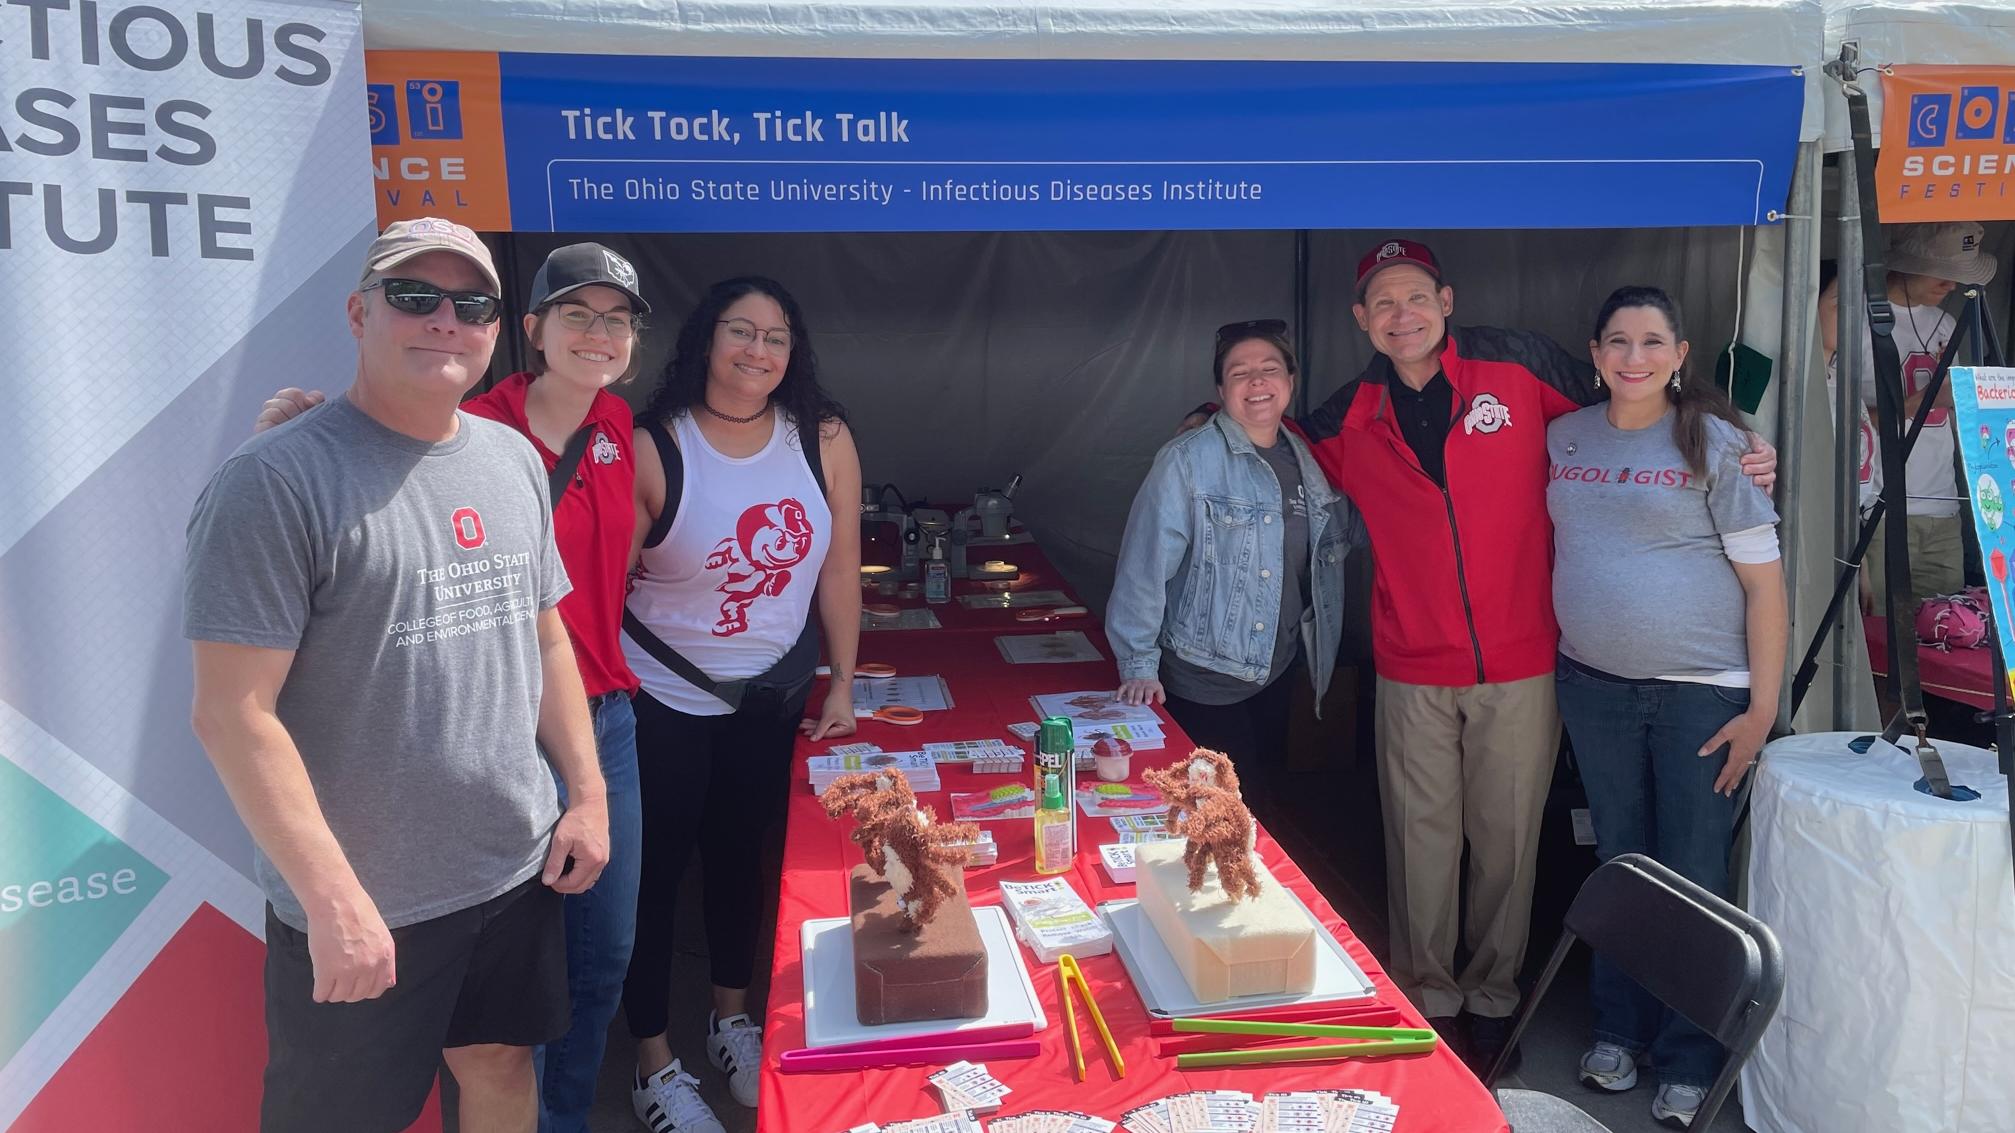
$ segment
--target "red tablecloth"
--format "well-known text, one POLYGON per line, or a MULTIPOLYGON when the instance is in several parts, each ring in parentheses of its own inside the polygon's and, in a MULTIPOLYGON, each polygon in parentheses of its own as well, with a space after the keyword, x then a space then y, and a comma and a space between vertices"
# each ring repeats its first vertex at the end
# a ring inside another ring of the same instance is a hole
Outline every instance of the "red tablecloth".
MULTIPOLYGON (((1259 1094, 1288 1089, 1351 1087, 1381 1091, 1401 1104, 1399 1130, 1423 1133, 1503 1133, 1508 1126, 1487 1091, 1446 1047, 1428 1056, 1187 1072, 1156 1056, 1147 1017, 1116 954, 1090 958, 1082 964, 1127 1065, 1126 1077, 1116 1080, 1088 1021, 1080 1019, 1089 1080, 1075 1083, 1069 1065, 1054 969, 1022 950, 1051 1025, 1039 1034, 1043 1052, 1035 1059, 991 1062, 988 1068, 1012 1089, 1002 1113, 1058 1107, 1115 1119, 1136 1105, 1185 1090, 1224 1088, 1259 1094)), ((805 920, 847 915, 846 870, 860 858, 848 838, 851 822, 828 820, 809 788, 803 757, 832 745, 801 743, 792 785, 766 1036, 758 1129, 780 1133, 835 1133, 866 1121, 886 1122, 940 1112, 925 1067, 782 1075, 775 1056, 804 1044, 800 927, 805 920)), ((919 632, 863 633, 860 659, 893 663, 903 675, 939 674, 947 680, 955 710, 930 713, 923 725, 905 728, 867 720, 852 741, 873 742, 888 750, 914 750, 925 741, 1009 736, 1006 724, 1034 719, 1030 694, 1115 687, 1112 662, 1009 666, 989 640, 973 633, 919 632)), ((1412 1025, 1425 1025, 1362 944, 1264 830, 1258 836, 1258 852, 1280 882, 1292 888, 1373 980, 1383 1001, 1398 1008, 1412 1025)), ((968 890, 976 904, 998 904, 998 881, 1033 879, 1031 824, 1025 820, 987 823, 1001 850, 998 864, 968 873, 968 890)), ((1079 817, 1082 844, 1076 868, 1066 875, 1089 903, 1132 895, 1132 885, 1110 885, 1098 860, 1097 843, 1111 840, 1109 821, 1079 817)), ((942 819, 950 819, 949 793, 1009 782, 1001 775, 976 776, 963 767, 941 767, 945 791, 922 796, 942 819)), ((1134 772, 1171 761, 1188 746, 1172 721, 1165 721, 1170 748, 1135 755, 1134 772)), ((1080 623, 1109 659, 1110 650, 1097 626, 1080 623)))
MULTIPOLYGON (((1992 648, 1957 649, 1948 651, 1920 644, 1917 649, 1920 682, 1925 692, 1984 710, 1993 709, 1992 648)), ((1864 617, 1864 627, 1873 673, 1878 678, 1887 677, 1887 618, 1871 615, 1864 617)))

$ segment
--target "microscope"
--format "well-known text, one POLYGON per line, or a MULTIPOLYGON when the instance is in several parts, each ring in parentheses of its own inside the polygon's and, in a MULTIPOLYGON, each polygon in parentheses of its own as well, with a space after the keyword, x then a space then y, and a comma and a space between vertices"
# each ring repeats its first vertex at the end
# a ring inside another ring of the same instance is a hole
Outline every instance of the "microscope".
POLYGON ((983 488, 976 492, 972 506, 959 511, 950 524, 951 549, 948 553, 954 578, 967 578, 970 573, 965 550, 968 545, 1006 545, 1031 542, 1033 538, 1027 532, 1011 533, 1010 528, 1013 514, 1012 497, 1021 482, 1021 476, 1017 473, 1003 489, 983 488), (971 532, 973 518, 979 519, 980 531, 976 535, 971 532))
POLYGON ((882 531, 893 528, 893 539, 897 546, 896 569, 898 581, 919 581, 923 548, 918 523, 912 516, 906 500, 893 484, 863 486, 861 515, 863 548, 877 545, 882 531), (891 492, 895 495, 901 506, 893 510, 886 508, 886 498, 891 492))

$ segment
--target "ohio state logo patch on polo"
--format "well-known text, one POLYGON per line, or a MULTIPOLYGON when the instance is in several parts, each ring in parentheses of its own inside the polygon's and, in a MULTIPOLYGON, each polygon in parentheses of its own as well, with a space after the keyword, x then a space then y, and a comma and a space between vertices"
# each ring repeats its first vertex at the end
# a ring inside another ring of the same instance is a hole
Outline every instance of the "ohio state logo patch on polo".
POLYGON ((1493 433, 1512 424, 1509 407, 1500 402, 1493 394, 1485 392, 1476 395, 1464 420, 1465 433, 1493 433))

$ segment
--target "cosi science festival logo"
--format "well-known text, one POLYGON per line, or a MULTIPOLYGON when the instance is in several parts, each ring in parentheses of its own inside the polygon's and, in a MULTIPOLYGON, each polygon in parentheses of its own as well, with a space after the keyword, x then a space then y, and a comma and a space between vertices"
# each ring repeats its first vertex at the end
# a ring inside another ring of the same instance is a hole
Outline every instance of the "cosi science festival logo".
MULTIPOLYGON (((414 142, 460 142, 464 137, 460 83, 456 79, 416 78, 399 83, 367 83, 367 112, 372 147, 399 147, 404 139, 414 142)), ((462 209, 470 206, 459 187, 452 190, 452 202, 439 201, 431 183, 467 181, 466 158, 460 155, 373 155, 374 179, 385 185, 387 203, 398 206, 406 190, 392 184, 421 186, 416 204, 421 208, 449 204, 462 209)))
POLYGON ((1916 199, 1978 199, 2008 197, 2010 176, 2015 174, 2015 87, 1964 84, 1955 92, 1921 92, 1910 95, 1906 150, 1943 150, 1956 147, 1960 152, 1906 153, 1901 166, 1901 196, 1916 199))

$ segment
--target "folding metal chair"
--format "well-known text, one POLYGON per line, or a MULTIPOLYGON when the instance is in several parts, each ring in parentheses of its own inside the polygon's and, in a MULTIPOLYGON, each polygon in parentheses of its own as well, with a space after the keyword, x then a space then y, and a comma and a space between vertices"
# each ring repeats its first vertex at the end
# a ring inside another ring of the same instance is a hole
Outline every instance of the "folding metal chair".
MULTIPOLYGON (((1521 1011, 1506 1046, 1484 1076, 1485 1086, 1493 1084, 1520 1039, 1575 941, 1582 940, 1665 1005, 1726 1046, 1730 1056, 1696 1114, 1693 1128, 1708 1129, 1779 1003, 1784 985, 1783 955, 1777 939, 1765 924, 1645 855, 1627 853, 1600 866, 1583 884, 1565 918, 1562 937, 1521 1011)), ((1497 1090, 1497 1098, 1515 1133, 1565 1133, 1572 1130, 1603 1131, 1606 1127, 1565 1100, 1531 1090, 1497 1090)))

